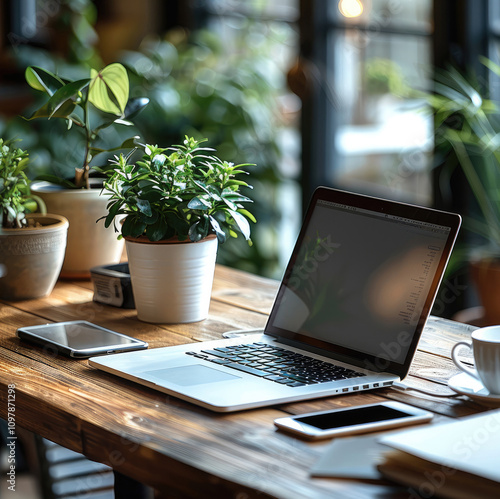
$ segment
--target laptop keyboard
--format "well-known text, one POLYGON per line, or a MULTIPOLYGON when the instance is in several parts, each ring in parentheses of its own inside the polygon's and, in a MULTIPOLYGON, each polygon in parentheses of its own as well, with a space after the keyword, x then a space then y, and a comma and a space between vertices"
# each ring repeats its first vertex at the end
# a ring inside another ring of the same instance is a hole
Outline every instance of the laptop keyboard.
POLYGON ((262 343, 253 343, 216 348, 212 350, 204 350, 200 352, 185 352, 189 355, 244 372, 278 383, 292 387, 296 387, 345 379, 365 376, 365 374, 346 368, 338 366, 282 348, 262 343))

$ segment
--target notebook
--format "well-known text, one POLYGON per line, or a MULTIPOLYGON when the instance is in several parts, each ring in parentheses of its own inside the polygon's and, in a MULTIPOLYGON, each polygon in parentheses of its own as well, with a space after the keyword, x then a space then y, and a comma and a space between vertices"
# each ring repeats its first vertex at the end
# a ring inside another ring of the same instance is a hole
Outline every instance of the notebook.
POLYGON ((314 192, 264 330, 254 335, 91 358, 89 362, 91 366, 218 412, 227 412, 386 387, 406 376, 437 292, 461 222, 459 215, 319 186, 314 192))
POLYGON ((378 467, 383 476, 407 486, 407 490, 415 490, 415 497, 423 496, 427 497, 436 496, 456 499, 485 498, 498 499, 500 490, 500 468, 499 464, 500 432, 500 410, 493 410, 436 425, 393 433, 380 439, 380 443, 394 448, 385 457, 378 467))

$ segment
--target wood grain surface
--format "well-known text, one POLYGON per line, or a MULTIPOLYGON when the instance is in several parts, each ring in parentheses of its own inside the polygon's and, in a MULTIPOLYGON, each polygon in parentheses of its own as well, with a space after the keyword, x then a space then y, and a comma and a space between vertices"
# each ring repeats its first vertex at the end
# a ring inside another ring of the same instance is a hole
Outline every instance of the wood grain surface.
MULTIPOLYGON (((0 302, 0 417, 7 418, 7 386, 15 385, 15 410, 16 424, 105 464, 156 489, 159 497, 231 497, 242 499, 253 497, 298 498, 408 497, 408 491, 391 483, 309 478, 309 469, 330 442, 309 443, 276 430, 272 420, 283 415, 350 406, 390 399, 408 403, 436 412, 437 419, 461 417, 488 409, 463 397, 443 398, 411 390, 403 391, 393 388, 227 414, 217 414, 89 367, 87 361, 64 358, 48 350, 22 342, 14 336, 18 327, 49 322, 83 319, 147 341, 151 348, 220 338, 224 331, 264 327, 278 287, 277 282, 219 266, 216 270, 209 319, 198 323, 178 325, 155 325, 137 321, 135 310, 124 310, 94 302, 91 282, 58 282, 52 294, 46 298, 21 302, 0 302)), ((408 386, 440 395, 450 394, 446 381, 457 371, 450 359, 450 349, 455 342, 469 337, 473 327, 438 318, 429 318, 409 375, 404 381, 408 386)))

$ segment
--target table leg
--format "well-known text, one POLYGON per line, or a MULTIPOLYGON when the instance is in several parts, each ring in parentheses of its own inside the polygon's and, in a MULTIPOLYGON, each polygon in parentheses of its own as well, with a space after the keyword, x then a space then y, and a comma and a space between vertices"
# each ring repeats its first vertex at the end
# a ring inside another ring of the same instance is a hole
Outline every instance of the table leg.
POLYGON ((113 469, 114 479, 114 491, 115 499, 153 499, 154 495, 153 489, 133 479, 114 470, 113 469))

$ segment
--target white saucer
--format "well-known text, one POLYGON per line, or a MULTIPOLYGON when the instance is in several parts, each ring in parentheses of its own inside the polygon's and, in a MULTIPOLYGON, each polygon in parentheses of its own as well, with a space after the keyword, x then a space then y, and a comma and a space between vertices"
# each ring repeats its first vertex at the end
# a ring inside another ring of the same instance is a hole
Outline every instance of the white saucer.
POLYGON ((494 407, 500 406, 500 395, 496 395, 492 394, 483 386, 481 382, 466 373, 461 373, 452 377, 448 382, 449 388, 461 394, 465 395, 481 404, 494 407))

